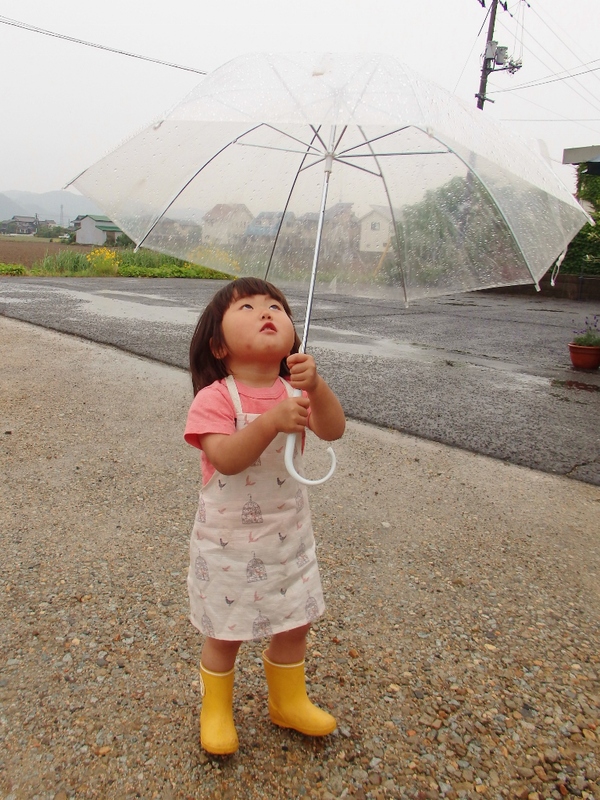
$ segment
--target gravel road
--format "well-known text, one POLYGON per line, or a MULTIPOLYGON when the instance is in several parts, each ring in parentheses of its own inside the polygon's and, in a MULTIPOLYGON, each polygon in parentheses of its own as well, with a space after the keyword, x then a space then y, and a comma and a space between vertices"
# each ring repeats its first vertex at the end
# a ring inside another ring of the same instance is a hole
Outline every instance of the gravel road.
MULTIPOLYGON (((292 798, 486 798, 600 798, 600 597, 599 488, 355 422, 336 448, 340 467, 331 482, 310 491, 328 611, 311 633, 307 665, 311 695, 338 718, 338 732, 317 742, 270 725, 258 643, 243 647, 237 669, 235 712, 242 747, 234 757, 218 759, 203 754, 198 744, 198 664, 201 640, 187 619, 186 569, 189 532, 195 511, 198 475, 197 456, 181 439, 191 392, 185 371, 14 320, 0 319, 1 552, 0 627, 0 796, 5 800, 171 798, 288 800, 292 798)), ((310 442, 310 463, 317 474, 327 459, 320 442, 310 442)))

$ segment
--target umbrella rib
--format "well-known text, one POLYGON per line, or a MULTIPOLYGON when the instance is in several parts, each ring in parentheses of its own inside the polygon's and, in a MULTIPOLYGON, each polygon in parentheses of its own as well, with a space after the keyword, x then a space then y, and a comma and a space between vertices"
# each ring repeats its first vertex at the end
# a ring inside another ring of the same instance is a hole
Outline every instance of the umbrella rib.
MULTIPOLYGON (((238 142, 237 141, 232 143, 242 147, 256 148, 258 149, 269 150, 287 153, 305 154, 305 151, 300 150, 296 150, 280 147, 250 143, 238 142)), ((312 148, 316 154, 320 154, 320 151, 316 148, 312 148)))
MULTIPOLYGON (((229 142, 225 145, 201 166, 185 183, 155 217, 151 224, 139 241, 136 246, 136 251, 140 248, 167 212, 197 176, 214 160, 229 147, 237 141, 237 139, 229 142)), ((262 127, 262 123, 255 126, 241 135, 244 136, 262 127)))
POLYGON ((446 143, 429 133, 429 135, 444 146, 448 148, 448 152, 452 154, 464 164, 468 172, 472 173, 478 182, 483 191, 487 193, 493 202, 494 206, 504 222, 514 242, 518 253, 522 255, 523 260, 537 291, 539 291, 539 280, 535 277, 528 260, 514 232, 512 227, 505 214, 493 193, 483 181, 476 168, 467 162, 462 156, 446 143))
POLYGON ((408 305, 408 300, 406 282, 403 268, 399 260, 400 250, 400 243, 398 239, 397 226, 393 207, 387 184, 378 161, 378 157, 374 152, 370 141, 368 141, 361 126, 359 124, 358 129, 365 139, 365 143, 370 150, 379 170, 391 215, 393 227, 393 233, 396 243, 396 251, 401 278, 405 304, 408 305))
POLYGON ((374 156, 380 158, 387 157, 410 156, 435 155, 449 155, 452 153, 448 149, 444 150, 412 151, 377 153, 373 150, 371 153, 355 154, 347 155, 346 153, 340 153, 338 159, 342 157, 345 159, 370 158, 374 156))
POLYGON ((366 144, 369 145, 381 139, 387 138, 401 132, 409 129, 412 125, 404 125, 388 133, 382 134, 371 139, 367 139, 363 131, 361 131, 365 140, 364 144, 363 142, 348 148, 339 155, 344 155, 360 147, 362 147, 366 144))
MULTIPOLYGON (((304 162, 309 154, 308 149, 313 147, 312 142, 307 145, 307 151, 304 155, 301 161, 291 185, 281 218, 274 239, 265 274, 265 280, 267 280, 271 267, 275 251, 288 207, 301 170, 302 171, 304 162)), ((317 131, 314 131, 316 138, 320 138, 317 131)))

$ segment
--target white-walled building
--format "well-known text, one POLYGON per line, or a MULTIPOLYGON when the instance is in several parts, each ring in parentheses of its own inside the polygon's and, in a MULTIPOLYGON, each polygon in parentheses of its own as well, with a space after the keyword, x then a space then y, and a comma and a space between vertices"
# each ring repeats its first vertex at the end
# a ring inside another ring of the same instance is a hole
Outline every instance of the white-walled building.
POLYGON ((106 245, 114 245, 118 236, 123 233, 107 216, 87 215, 79 218, 76 221, 79 225, 76 231, 75 237, 77 244, 106 245))

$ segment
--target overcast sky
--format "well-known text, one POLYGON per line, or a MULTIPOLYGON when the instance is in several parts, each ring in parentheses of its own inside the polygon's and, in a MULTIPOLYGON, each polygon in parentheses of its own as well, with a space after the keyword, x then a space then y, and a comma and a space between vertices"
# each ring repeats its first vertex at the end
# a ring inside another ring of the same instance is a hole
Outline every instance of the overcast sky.
MULTIPOLYGON (((18 21, 64 35, 209 72, 231 58, 247 52, 380 52, 390 54, 475 105, 488 22, 479 0, 307 0, 300 4, 270 0, 212 0, 105 0, 100 5, 71 0, 0 0, 0 18, 18 21)), ((0 72, 2 76, 0 142, 0 192, 14 189, 41 192, 60 189, 77 174, 170 108, 201 80, 200 75, 0 24, 0 72)), ((499 9, 495 37, 516 58, 523 58, 523 68, 515 75, 500 71, 491 76, 487 91, 496 103, 487 103, 484 113, 502 121, 520 136, 544 140, 559 175, 571 186, 573 169, 561 167, 563 148, 600 145, 600 44, 597 0, 509 0, 509 13, 499 9), (518 89, 520 85, 544 81, 544 85, 518 89), (585 73, 568 80, 555 80, 567 74, 585 73)))

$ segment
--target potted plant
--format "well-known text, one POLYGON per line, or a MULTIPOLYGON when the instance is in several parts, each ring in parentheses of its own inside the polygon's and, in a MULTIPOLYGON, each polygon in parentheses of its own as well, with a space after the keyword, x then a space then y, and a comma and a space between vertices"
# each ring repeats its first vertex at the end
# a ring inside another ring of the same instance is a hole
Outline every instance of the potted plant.
POLYGON ((597 369, 600 365, 600 330, 598 324, 598 315, 595 315, 591 320, 586 316, 585 323, 584 329, 575 331, 575 336, 569 346, 569 351, 572 364, 577 369, 597 369))

